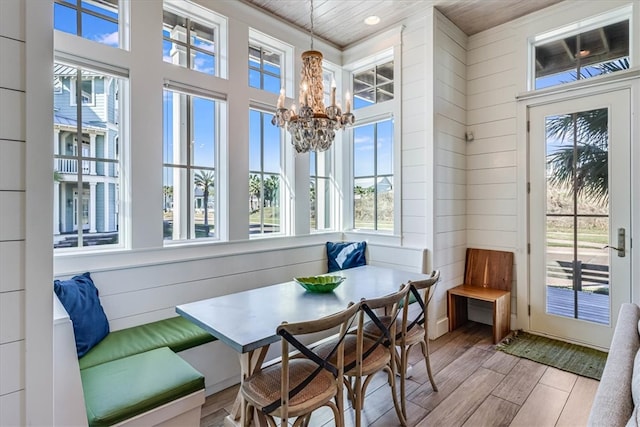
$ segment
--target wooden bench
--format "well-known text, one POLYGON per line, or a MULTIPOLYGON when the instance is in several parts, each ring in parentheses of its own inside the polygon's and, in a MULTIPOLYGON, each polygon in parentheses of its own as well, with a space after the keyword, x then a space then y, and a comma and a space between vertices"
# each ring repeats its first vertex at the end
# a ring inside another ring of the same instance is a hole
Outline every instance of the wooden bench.
POLYGON ((447 291, 448 303, 449 332, 454 330, 468 321, 467 299, 472 299, 491 302, 493 306, 493 343, 495 344, 502 340, 510 331, 511 301, 511 290, 513 274, 513 253, 501 251, 467 248, 464 283, 447 291))

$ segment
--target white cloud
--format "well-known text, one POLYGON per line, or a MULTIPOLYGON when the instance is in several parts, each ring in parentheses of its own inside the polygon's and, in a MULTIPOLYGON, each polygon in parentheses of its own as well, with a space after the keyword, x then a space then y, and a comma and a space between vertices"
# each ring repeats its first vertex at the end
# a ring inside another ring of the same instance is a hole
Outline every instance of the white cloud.
POLYGON ((119 45, 119 35, 117 31, 112 33, 102 34, 96 36, 95 39, 97 42, 111 46, 118 47, 119 45))
POLYGON ((200 58, 196 57, 194 60, 194 70, 205 73, 209 74, 213 74, 214 70, 212 66, 207 66, 209 61, 208 58, 200 58))

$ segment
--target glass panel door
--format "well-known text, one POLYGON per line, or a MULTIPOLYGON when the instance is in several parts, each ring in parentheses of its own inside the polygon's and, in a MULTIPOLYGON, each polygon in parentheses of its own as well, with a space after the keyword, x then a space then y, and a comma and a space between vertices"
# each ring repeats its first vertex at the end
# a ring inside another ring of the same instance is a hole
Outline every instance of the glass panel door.
POLYGON ((616 91, 542 105, 529 108, 530 125, 529 156, 531 189, 529 199, 531 253, 530 258, 530 327, 532 331, 598 347, 608 348, 619 306, 630 299, 630 198, 631 190, 630 167, 630 98, 628 90, 616 91))

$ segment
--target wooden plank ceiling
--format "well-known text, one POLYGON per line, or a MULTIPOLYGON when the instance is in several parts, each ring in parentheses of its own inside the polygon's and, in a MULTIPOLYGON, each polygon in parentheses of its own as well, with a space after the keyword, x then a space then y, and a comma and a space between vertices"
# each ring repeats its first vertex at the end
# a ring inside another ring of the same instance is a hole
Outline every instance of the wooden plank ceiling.
MULTIPOLYGON (((432 4, 464 32, 469 36, 557 3, 563 0, 313 0, 314 12, 314 32, 316 36, 329 42, 340 48, 346 47, 386 28, 391 27, 412 16, 421 13, 432 4), (370 26, 364 24, 364 19, 371 15, 377 15, 382 20, 378 25, 370 26)), ((306 31, 310 31, 310 0, 241 0, 306 31)))

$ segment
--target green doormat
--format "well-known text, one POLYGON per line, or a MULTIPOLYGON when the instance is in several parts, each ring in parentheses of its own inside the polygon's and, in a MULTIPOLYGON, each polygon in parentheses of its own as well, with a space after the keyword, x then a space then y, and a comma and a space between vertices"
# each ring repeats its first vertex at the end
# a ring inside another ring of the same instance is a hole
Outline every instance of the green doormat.
POLYGON ((607 353, 578 345, 552 339, 523 332, 520 332, 508 341, 497 345, 497 349, 515 356, 528 359, 582 376, 600 380, 607 357, 607 353))

